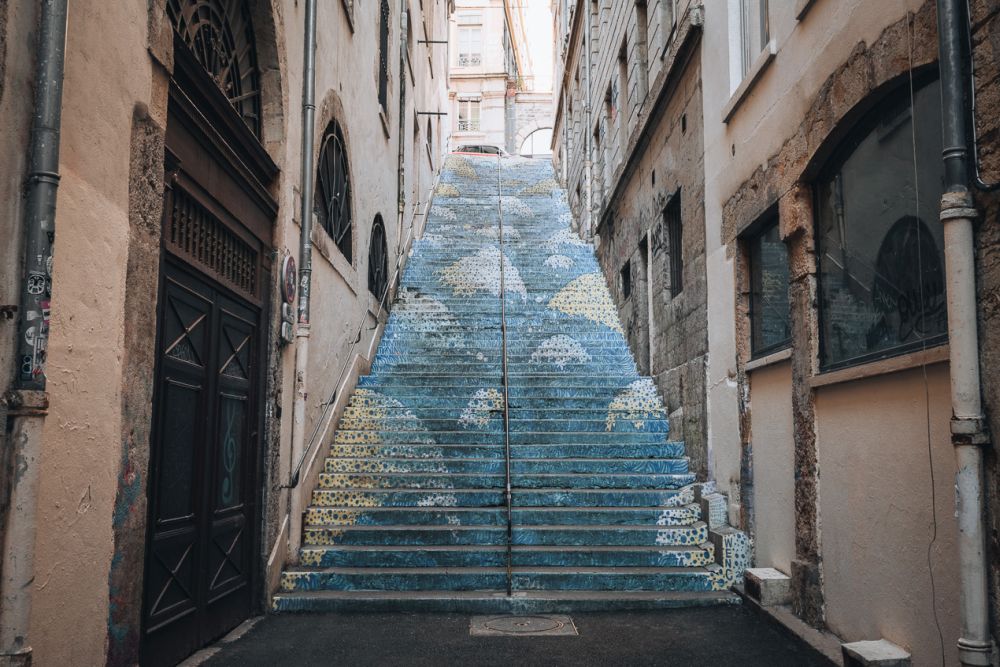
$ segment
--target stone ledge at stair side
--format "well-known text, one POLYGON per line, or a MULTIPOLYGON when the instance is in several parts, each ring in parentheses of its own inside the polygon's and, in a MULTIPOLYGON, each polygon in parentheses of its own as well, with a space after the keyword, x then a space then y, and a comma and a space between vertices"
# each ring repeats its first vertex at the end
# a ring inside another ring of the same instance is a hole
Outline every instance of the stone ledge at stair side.
POLYGON ((745 589, 747 593, 765 607, 787 604, 790 599, 790 578, 782 572, 773 568, 748 568, 745 572, 745 589))
POLYGON ((911 656, 906 650, 884 639, 871 641, 862 641, 842 644, 844 662, 844 667, 911 667, 911 656))

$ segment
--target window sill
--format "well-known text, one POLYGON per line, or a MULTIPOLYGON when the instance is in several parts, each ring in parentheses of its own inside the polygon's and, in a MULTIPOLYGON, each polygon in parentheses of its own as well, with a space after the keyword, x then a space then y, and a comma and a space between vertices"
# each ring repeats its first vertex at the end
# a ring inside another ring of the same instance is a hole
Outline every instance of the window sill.
POLYGON ((727 124, 745 100, 766 69, 775 58, 777 51, 777 45, 775 40, 771 40, 762 51, 723 109, 722 116, 722 121, 727 124))
POLYGON ((806 15, 815 3, 816 0, 797 0, 795 8, 796 21, 802 21, 806 15))
POLYGON ((359 294, 359 277, 356 269, 339 250, 326 230, 314 220, 311 230, 311 239, 315 250, 321 255, 355 295, 359 294))
POLYGON ((852 367, 827 372, 815 375, 810 380, 810 388, 817 388, 918 368, 922 366, 949 361, 950 349, 948 344, 944 343, 935 347, 852 367))
POLYGON ((762 368, 780 363, 791 359, 792 351, 790 346, 785 348, 771 353, 759 358, 747 362, 744 370, 748 373, 762 368))

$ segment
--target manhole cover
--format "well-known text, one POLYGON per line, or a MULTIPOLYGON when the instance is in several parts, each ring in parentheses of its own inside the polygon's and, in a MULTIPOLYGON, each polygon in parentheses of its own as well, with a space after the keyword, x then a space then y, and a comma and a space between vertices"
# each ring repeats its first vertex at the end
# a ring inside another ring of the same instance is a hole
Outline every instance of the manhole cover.
POLYGON ((577 631, 570 617, 554 615, 534 615, 530 616, 478 616, 473 618, 470 624, 470 634, 474 636, 500 636, 504 635, 529 636, 557 636, 578 635, 577 631))

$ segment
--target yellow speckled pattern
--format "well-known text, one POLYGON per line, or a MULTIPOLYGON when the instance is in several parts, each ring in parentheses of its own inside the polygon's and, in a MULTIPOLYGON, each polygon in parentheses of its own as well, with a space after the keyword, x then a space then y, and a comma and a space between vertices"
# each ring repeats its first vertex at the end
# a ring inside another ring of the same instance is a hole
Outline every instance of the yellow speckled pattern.
POLYGON ((440 183, 435 190, 435 195, 443 197, 460 197, 460 192, 455 186, 448 183, 440 183))
POLYGON ((642 429, 645 419, 663 415, 665 411, 654 384, 650 378, 643 378, 633 383, 625 390, 616 395, 609 406, 606 424, 607 430, 611 431, 619 420, 633 422, 636 429, 642 429))
POLYGON ((603 325, 616 332, 622 332, 616 308, 606 287, 603 276, 597 273, 588 273, 580 276, 569 283, 549 301, 549 307, 568 315, 583 317, 589 320, 603 325))
POLYGON ((460 419, 460 423, 465 427, 486 427, 494 415, 493 411, 503 410, 504 404, 503 396, 498 389, 479 389, 469 402, 460 419))

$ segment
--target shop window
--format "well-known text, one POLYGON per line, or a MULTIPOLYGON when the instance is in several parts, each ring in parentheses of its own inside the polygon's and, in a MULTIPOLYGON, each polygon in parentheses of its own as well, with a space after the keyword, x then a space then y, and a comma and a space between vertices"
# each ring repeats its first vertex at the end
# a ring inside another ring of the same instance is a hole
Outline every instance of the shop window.
POLYGON ((936 222, 943 181, 940 88, 936 80, 917 88, 911 98, 909 86, 888 97, 888 101, 866 116, 834 155, 817 184, 817 235, 819 262, 821 364, 825 370, 900 354, 946 341, 947 323, 942 226, 936 222))
POLYGON ((753 357, 759 357, 787 346, 791 338, 789 286, 789 266, 787 248, 780 238, 777 218, 767 222, 764 229, 747 239, 749 255, 750 289, 751 348, 753 357))
POLYGON ((340 251, 348 261, 352 263, 353 233, 351 202, 351 189, 348 158, 342 132, 338 123, 332 122, 325 131, 320 157, 314 206, 317 217, 321 225, 331 237, 340 251))

